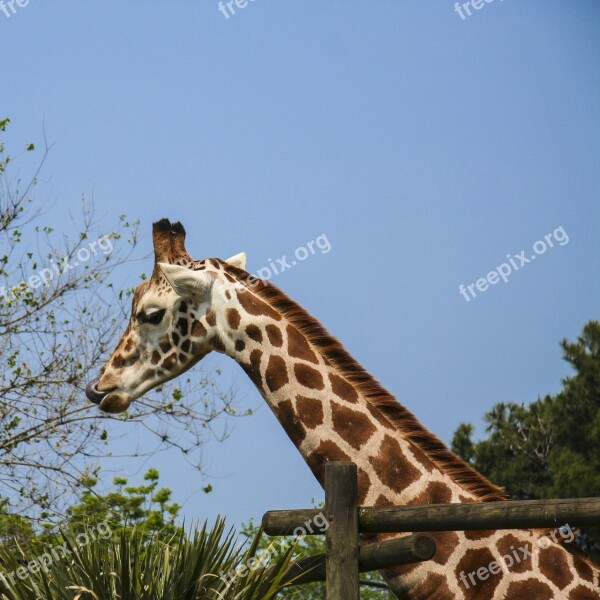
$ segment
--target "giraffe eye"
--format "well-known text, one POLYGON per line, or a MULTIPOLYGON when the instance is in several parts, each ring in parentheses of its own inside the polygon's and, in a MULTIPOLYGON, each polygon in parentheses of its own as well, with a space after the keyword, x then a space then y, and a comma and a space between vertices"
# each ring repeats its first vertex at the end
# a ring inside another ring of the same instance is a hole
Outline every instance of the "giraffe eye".
POLYGON ((142 313, 138 317, 140 321, 145 323, 154 324, 154 325, 159 324, 162 320, 166 312, 166 309, 161 309, 154 312, 148 314, 142 313))

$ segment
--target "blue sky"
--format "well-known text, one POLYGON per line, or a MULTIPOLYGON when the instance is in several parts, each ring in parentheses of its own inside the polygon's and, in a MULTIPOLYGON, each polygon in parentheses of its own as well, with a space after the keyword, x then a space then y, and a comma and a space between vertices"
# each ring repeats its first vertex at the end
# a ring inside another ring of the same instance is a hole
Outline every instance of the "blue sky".
MULTIPOLYGON (((99 217, 110 224, 123 212, 142 221, 141 256, 151 249, 150 224, 161 217, 182 221, 188 230, 188 249, 197 258, 247 252, 252 271, 324 234, 332 251, 310 257, 274 281, 324 323, 368 369, 433 431, 447 442, 460 421, 481 425, 482 414, 500 400, 526 402, 557 389, 569 371, 560 354, 559 339, 576 337, 587 320, 598 317, 600 4, 590 1, 491 2, 462 21, 450 0, 427 2, 293 2, 256 0, 226 20, 213 0, 82 3, 31 1, 8 18, 0 11, 0 115, 12 118, 8 146, 41 139, 43 128, 53 145, 37 196, 55 208, 45 218, 59 230, 69 231, 69 214, 78 214, 81 194, 94 198, 99 217), (561 226, 569 237, 514 273, 468 301, 458 292, 525 250, 531 258, 533 244, 561 226)), ((145 461, 108 462, 106 467, 139 478, 147 466, 156 466, 189 520, 224 514, 234 524, 273 508, 308 507, 322 492, 298 454, 239 367, 224 357, 209 360, 224 369, 223 382, 237 385, 239 406, 259 408, 254 417, 237 421, 226 443, 210 442, 202 452, 210 480, 199 478, 175 452, 145 461), (207 496, 198 490, 209 481, 216 489, 207 496)), ((116 276, 133 284, 148 263, 123 269, 116 276)))

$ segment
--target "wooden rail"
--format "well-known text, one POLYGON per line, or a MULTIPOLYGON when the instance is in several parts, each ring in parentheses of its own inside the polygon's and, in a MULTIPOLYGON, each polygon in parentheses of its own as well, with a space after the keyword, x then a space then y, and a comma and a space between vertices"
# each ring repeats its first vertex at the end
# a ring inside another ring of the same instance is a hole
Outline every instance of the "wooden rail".
MULTIPOLYGON (((436 549, 435 543, 432 538, 424 534, 416 534, 394 539, 361 545, 359 549, 359 562, 358 569, 361 573, 428 560, 434 556, 436 549)), ((326 554, 318 554, 292 563, 282 580, 282 585, 297 585, 321 581, 326 581, 326 554)))
MULTIPOLYGON (((465 530, 511 529, 526 528, 555 528, 567 524, 582 526, 600 526, 600 498, 579 499, 528 500, 520 501, 496 501, 481 503, 418 505, 391 507, 363 507, 358 509, 358 525, 361 533, 423 532, 465 530)), ((292 535, 295 528, 309 521, 322 512, 318 508, 308 510, 291 510, 269 511, 263 517, 263 526, 267 535, 292 535)), ((322 534, 323 530, 315 529, 306 533, 322 534)))

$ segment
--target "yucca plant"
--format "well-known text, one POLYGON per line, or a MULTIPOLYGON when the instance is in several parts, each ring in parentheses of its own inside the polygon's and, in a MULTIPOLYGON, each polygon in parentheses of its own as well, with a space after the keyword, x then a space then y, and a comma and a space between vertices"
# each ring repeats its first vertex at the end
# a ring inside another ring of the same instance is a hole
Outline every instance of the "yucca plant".
POLYGON ((282 575, 287 571, 294 548, 269 562, 270 556, 259 550, 260 531, 248 546, 240 547, 233 531, 226 531, 224 520, 219 518, 211 529, 205 525, 189 534, 180 531, 167 540, 158 536, 149 537, 135 528, 121 531, 117 539, 97 537, 84 545, 74 533, 63 532, 59 551, 50 546, 43 555, 37 558, 21 556, 0 547, 0 600, 270 600, 279 594, 282 575))

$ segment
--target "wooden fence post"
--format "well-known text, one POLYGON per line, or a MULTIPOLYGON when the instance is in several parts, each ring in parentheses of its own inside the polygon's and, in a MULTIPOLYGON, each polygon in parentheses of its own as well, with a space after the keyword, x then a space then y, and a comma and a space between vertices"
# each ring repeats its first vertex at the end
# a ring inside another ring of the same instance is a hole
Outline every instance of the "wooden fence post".
POLYGON ((326 533, 327 550, 326 555, 326 572, 327 600, 359 600, 359 551, 357 466, 350 462, 327 462, 325 466, 325 507, 329 526, 326 533))

